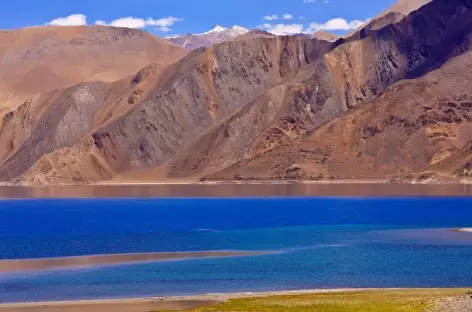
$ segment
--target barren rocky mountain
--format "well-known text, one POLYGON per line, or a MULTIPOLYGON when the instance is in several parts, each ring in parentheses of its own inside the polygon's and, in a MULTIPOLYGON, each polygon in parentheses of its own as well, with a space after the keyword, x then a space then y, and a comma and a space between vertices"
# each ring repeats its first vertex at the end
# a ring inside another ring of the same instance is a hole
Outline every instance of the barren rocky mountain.
POLYGON ((17 107, 38 93, 69 87, 82 82, 98 81, 113 82, 136 72, 150 63, 155 63, 165 66, 174 62, 185 56, 187 52, 183 49, 173 45, 164 40, 141 31, 123 28, 105 27, 49 27, 33 27, 9 31, 0 31, 0 115, 17 107))
POLYGON ((324 40, 332 42, 337 40, 341 37, 334 34, 330 33, 326 31, 319 30, 313 34, 313 37, 322 40, 324 40))
POLYGON ((233 38, 232 40, 245 40, 257 38, 273 38, 277 37, 277 36, 269 32, 263 30, 255 29, 256 30, 251 30, 246 33, 233 38))
MULTIPOLYGON (((389 179, 396 177, 407 176, 424 171, 439 171, 443 162, 464 153, 463 148, 468 147, 467 156, 471 155, 469 144, 472 140, 472 98, 467 91, 472 77, 472 55, 467 53, 448 62, 441 68, 411 81, 402 81, 395 84, 374 101, 352 110, 311 133, 308 133, 294 143, 277 148, 255 158, 244 161, 211 176, 211 178, 266 179, 275 177, 282 179, 389 179)), ((452 171, 463 174, 459 166, 452 171)), ((444 168, 446 172, 452 166, 448 165, 444 168)), ((453 160, 452 164, 459 163, 453 160)))
MULTIPOLYGON (((108 180, 127 181, 209 180, 294 179, 375 179, 466 177, 472 174, 472 122, 471 98, 467 91, 472 77, 472 56, 469 51, 472 43, 472 0, 433 0, 417 10, 401 18, 378 27, 367 26, 348 37, 334 42, 301 36, 251 36, 192 51, 178 62, 168 65, 156 62, 129 76, 112 82, 85 82, 59 90, 39 94, 4 115, 0 130, 0 176, 4 180, 30 184, 89 182, 108 180)), ((405 7, 399 6, 396 12, 404 12, 405 7)))
MULTIPOLYGON (((370 30, 377 30, 382 28, 390 24, 396 23, 400 21, 412 12, 420 8, 432 0, 397 0, 394 5, 379 15, 375 17, 365 25, 361 27, 361 29, 370 30)), ((355 31, 350 33, 347 37, 360 30, 359 28, 355 31)))
MULTIPOLYGON (((145 89, 139 86, 145 84, 153 86, 147 95, 128 105, 130 109, 122 117, 99 126, 75 144, 64 144, 62 148, 55 151, 56 146, 47 145, 51 154, 42 156, 23 178, 30 183, 59 182, 63 179, 84 180, 99 180, 109 178, 123 171, 155 167, 169 160, 198 138, 200 133, 229 117, 235 112, 264 91, 280 84, 299 69, 327 52, 331 47, 330 43, 296 37, 283 37, 281 38, 260 38, 253 40, 224 43, 209 49, 197 49, 177 63, 167 68, 153 84, 148 83, 149 75, 138 74, 131 82, 132 94, 140 95, 145 89)), ((0 176, 11 178, 21 175, 26 169, 23 164, 26 160, 17 152, 0 169, 0 176)), ((41 142, 51 142, 51 138, 41 137, 41 142)), ((38 148, 30 146, 26 150, 38 148)), ((113 94, 113 98, 122 98, 113 94)), ((95 97, 95 92, 88 92, 95 97)))
POLYGON ((410 14, 411 12, 420 8, 426 4, 432 1, 433 0, 397 0, 397 2, 387 11, 389 12, 393 12, 400 13, 406 15, 410 14))
MULTIPOLYGON (((307 160, 311 170, 297 166, 297 160, 288 156, 292 150, 295 155, 299 155, 296 142, 322 131, 320 127, 339 116, 352 116, 350 110, 361 111, 352 120, 341 119, 339 127, 346 131, 353 122, 365 123, 363 116, 382 105, 375 105, 370 109, 365 108, 368 102, 381 101, 389 92, 388 87, 403 79, 420 77, 452 60, 458 54, 468 51, 472 12, 469 1, 437 1, 413 13, 402 21, 379 30, 364 31, 365 38, 358 40, 350 39, 298 73, 296 77, 281 88, 276 100, 269 98, 263 103, 271 103, 276 118, 269 121, 263 132, 250 131, 251 137, 245 137, 232 147, 228 145, 238 139, 239 135, 225 141, 213 143, 205 149, 203 142, 196 142, 195 150, 191 150, 173 165, 171 173, 186 174, 193 169, 210 174, 211 178, 233 179, 239 177, 247 179, 276 177, 283 178, 286 170, 289 178, 361 178, 362 173, 378 178, 404 174, 398 170, 408 166, 401 161, 410 162, 409 157, 397 161, 397 165, 380 163, 376 165, 383 170, 377 174, 370 168, 363 167, 357 173, 342 167, 333 174, 322 170, 316 163, 320 161, 328 167, 332 165, 329 161, 338 147, 341 157, 359 157, 340 133, 334 135, 339 141, 329 146, 315 147, 311 149, 313 156, 307 160), (236 165, 213 175, 212 172, 229 167, 232 162, 236 165), (430 29, 436 29, 427 36, 423 35, 430 29), (443 25, 439 31, 434 25, 443 25), (256 166, 262 171, 259 176, 256 166), (266 166, 259 166, 261 160, 266 166)), ((253 118, 250 107, 246 107, 246 115, 235 117, 233 123, 225 123, 226 127, 246 128, 253 118)), ((397 89, 384 105, 393 105, 393 100, 403 96, 406 101, 412 93, 401 94, 397 89)), ((446 86, 435 86, 438 98, 455 83, 440 80, 446 86)), ((456 74, 464 89, 471 79, 465 68, 462 76, 456 74)), ((381 146, 377 144, 369 150, 369 154, 382 155, 381 146)), ((412 168, 409 173, 424 167, 428 164, 423 158, 423 162, 412 168)), ((393 137, 394 149, 401 146, 401 137, 393 137)), ((347 139, 362 139, 362 133, 354 132, 347 139)), ((432 100, 419 94, 419 102, 432 100)), ((424 149, 429 148, 424 144, 409 146, 424 149)), ((374 160, 370 158, 364 161, 370 165, 375 165, 374 160)), ((392 123, 403 123, 394 115, 392 123)), ((403 82, 409 86, 415 85, 415 81, 403 82)), ((457 92, 465 92, 458 83, 457 92)), ((439 69, 439 75, 449 68, 439 69)), ((380 130, 373 126, 374 135, 380 130)), ((401 155, 408 153, 406 149, 400 151, 401 155)), ((461 60, 454 70, 460 69, 461 60)), ((460 119, 451 119, 453 124, 460 119)), ((441 156, 429 155, 433 159, 441 156)), ((468 122, 466 116, 461 122, 468 122)), ((417 155, 411 150, 412 157, 417 155)), ((257 101, 253 105, 262 105, 257 101)), ((442 149, 436 153, 445 153, 442 149)), ((437 112, 441 117, 444 112, 437 112)), ((394 154, 388 150, 389 156, 394 154)), ((322 143, 328 140, 320 139, 322 143)), ((427 117, 411 115, 413 117, 427 117)), ((362 167, 352 164, 356 168, 362 167)))

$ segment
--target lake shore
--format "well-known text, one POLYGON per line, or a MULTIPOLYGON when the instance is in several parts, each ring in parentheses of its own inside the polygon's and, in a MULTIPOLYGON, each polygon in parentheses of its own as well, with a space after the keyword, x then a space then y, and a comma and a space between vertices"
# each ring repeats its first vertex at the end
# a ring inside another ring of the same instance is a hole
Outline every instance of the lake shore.
MULTIPOLYGON (((410 307, 415 307, 422 312, 425 305, 425 299, 433 303, 439 303, 439 307, 453 298, 461 298, 461 305, 472 306, 472 301, 464 297, 467 289, 412 289, 390 288, 353 288, 351 289, 320 289, 285 291, 256 292, 252 293, 248 292, 221 294, 210 294, 191 296, 183 296, 121 299, 48 302, 0 304, 0 311, 25 312, 114 312, 142 312, 166 310, 178 311, 196 308, 210 308, 214 305, 223 304, 222 308, 228 308, 223 305, 231 305, 230 300, 249 300, 248 311, 255 307, 255 299, 261 299, 260 305, 266 304, 270 305, 272 301, 279 304, 285 300, 295 307, 295 312, 298 299, 303 307, 308 303, 318 304, 322 302, 338 305, 346 302, 346 298, 351 296, 363 306, 386 304, 396 304, 400 307, 406 304, 410 307)), ((452 300, 458 303, 458 299, 452 300)))
POLYGON ((164 310, 175 310, 177 311, 213 305, 226 302, 233 299, 293 295, 301 295, 358 291, 363 290, 375 290, 373 289, 348 289, 323 289, 301 290, 284 291, 250 292, 222 293, 189 296, 150 297, 148 298, 132 298, 114 299, 94 300, 60 301, 21 303, 0 304, 0 311, 31 312, 53 312, 57 311, 72 312, 80 312, 84 311, 91 312, 138 312, 164 310))
POLYGON ((159 261, 168 260, 182 260, 200 258, 229 257, 247 256, 262 255, 266 252, 236 251, 203 251, 201 252, 188 252, 146 253, 124 254, 95 255, 87 256, 64 257, 52 258, 26 259, 4 260, 0 260, 0 273, 6 273, 28 271, 47 270, 71 268, 117 265, 121 264, 159 261))

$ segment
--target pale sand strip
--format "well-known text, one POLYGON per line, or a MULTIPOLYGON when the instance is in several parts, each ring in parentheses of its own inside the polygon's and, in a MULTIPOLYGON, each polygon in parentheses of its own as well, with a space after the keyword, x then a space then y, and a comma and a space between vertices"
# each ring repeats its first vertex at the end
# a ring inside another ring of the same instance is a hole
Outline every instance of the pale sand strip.
POLYGON ((462 228, 457 230, 459 231, 460 232, 472 233, 472 228, 462 228))
MULTIPOLYGON (((194 296, 178 296, 162 298, 145 298, 125 299, 103 300, 67 301, 55 302, 18 303, 10 304, 0 304, 0 311, 23 312, 144 312, 164 310, 183 310, 222 303, 230 299, 262 297, 284 295, 297 295, 338 292, 376 290, 372 288, 358 289, 323 289, 305 290, 283 291, 261 292, 249 292, 222 294, 210 294, 194 296)), ((393 291, 396 288, 388 288, 393 291)))
POLYGON ((7 260, 0 260, 0 273, 37 270, 42 270, 79 267, 102 266, 128 263, 147 262, 163 260, 171 260, 199 258, 249 256, 266 254, 263 252, 249 252, 227 251, 206 251, 204 252, 180 252, 158 253, 117 254, 70 257, 31 259, 7 260))
POLYGON ((0 305, 0 311, 5 312, 11 311, 12 312, 141 312, 160 311, 164 310, 171 311, 177 311, 184 310, 221 303, 221 301, 216 301, 207 299, 201 300, 196 299, 180 300, 162 300, 164 301, 149 299, 126 299, 121 300, 106 300, 88 301, 66 302, 49 302, 29 304, 18 304, 0 305))

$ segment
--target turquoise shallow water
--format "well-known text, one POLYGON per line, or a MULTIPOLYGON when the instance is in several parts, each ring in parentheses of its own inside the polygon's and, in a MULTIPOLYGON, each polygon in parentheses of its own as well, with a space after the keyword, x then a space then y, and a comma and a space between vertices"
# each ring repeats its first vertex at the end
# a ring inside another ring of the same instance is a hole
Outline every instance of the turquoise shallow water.
POLYGON ((374 199, 350 198, 281 198, 277 199, 96 199, 66 200, 22 200, 0 201, 0 259, 49 257, 113 253, 215 250, 264 250, 274 252, 268 255, 244 257, 166 261, 95 268, 7 274, 0 274, 0 302, 106 298, 195 294, 222 292, 299 289, 310 288, 379 287, 472 287, 472 234, 453 232, 450 228, 472 226, 472 199, 464 198, 378 198, 374 199))

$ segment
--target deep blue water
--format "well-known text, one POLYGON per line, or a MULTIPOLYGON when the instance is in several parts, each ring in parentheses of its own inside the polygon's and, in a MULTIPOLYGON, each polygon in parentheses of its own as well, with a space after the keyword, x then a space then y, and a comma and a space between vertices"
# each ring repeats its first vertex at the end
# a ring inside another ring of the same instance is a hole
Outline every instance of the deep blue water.
POLYGON ((97 268, 21 273, 0 274, 0 302, 177 295, 219 292, 298 289, 305 288, 386 287, 472 287, 472 234, 453 232, 451 228, 472 227, 472 199, 464 198, 370 198, 279 198, 275 199, 101 199, 59 200, 0 200, 0 259, 29 258, 116 253, 215 250, 267 250, 275 253, 260 256, 154 262, 97 268))

